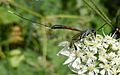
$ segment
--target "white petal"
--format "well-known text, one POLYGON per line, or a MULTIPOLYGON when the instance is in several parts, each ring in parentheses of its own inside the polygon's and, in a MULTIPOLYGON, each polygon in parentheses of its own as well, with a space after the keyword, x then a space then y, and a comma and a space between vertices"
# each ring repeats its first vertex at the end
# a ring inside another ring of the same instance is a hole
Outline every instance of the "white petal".
POLYGON ((86 63, 86 64, 90 64, 94 61, 91 59, 89 57, 86 63))
POLYGON ((73 70, 74 73, 78 73, 79 70, 74 68, 71 66, 72 64, 71 62, 68 66, 72 72, 73 70))
POLYGON ((60 56, 58 55, 63 55, 68 56, 72 53, 68 50, 62 49, 63 50, 59 51, 57 55, 60 56))
POLYGON ((108 74, 109 75, 113 75, 111 70, 107 70, 108 74))
POLYGON ((80 75, 85 73, 87 71, 87 67, 86 66, 82 66, 82 70, 81 68, 78 72, 79 75, 80 73, 80 75))
POLYGON ((72 66, 73 68, 80 69, 81 62, 80 58, 78 58, 73 62, 72 66))
POLYGON ((68 64, 74 61, 75 59, 75 57, 71 57, 71 56, 62 64, 66 65, 64 64, 68 64))
POLYGON ((99 72, 103 75, 105 75, 105 70, 103 68, 103 70, 99 72))
MULTIPOLYGON (((88 75, 94 75, 94 72, 92 71, 88 73, 90 74, 88 75)), ((95 73, 95 75, 96 75, 96 74, 95 73)))

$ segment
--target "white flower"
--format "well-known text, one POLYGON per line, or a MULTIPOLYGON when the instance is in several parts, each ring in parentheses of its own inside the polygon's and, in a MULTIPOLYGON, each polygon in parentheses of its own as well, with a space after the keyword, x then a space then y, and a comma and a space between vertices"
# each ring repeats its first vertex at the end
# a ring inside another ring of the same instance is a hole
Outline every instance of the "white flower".
POLYGON ((72 67, 72 63, 67 66, 74 72, 80 75, 84 74, 87 70, 87 67, 81 64, 80 66, 79 64, 79 68, 81 69, 77 69, 72 67))
POLYGON ((79 69, 78 74, 82 74, 86 72, 87 72, 87 75, 98 75, 99 71, 95 66, 97 65, 94 64, 89 64, 85 65, 82 65, 80 71, 79 69))
POLYGON ((95 64, 89 64, 88 67, 88 72, 89 70, 88 74, 91 75, 98 75, 99 72, 98 67, 97 69, 95 64))
POLYGON ((113 75, 119 75, 120 71, 120 67, 118 66, 114 66, 111 68, 113 75))
POLYGON ((115 51, 120 49, 120 42, 115 42, 117 43, 112 44, 112 50, 114 50, 115 51))
POLYGON ((115 39, 111 36, 106 35, 103 40, 105 42, 108 44, 112 44, 116 43, 117 40, 115 39))
POLYGON ((91 52, 86 52, 86 58, 88 59, 86 63, 91 63, 97 59, 97 57, 93 55, 95 54, 91 52))
POLYGON ((114 52, 110 52, 109 55, 108 53, 106 58, 109 60, 113 60, 115 58, 116 54, 114 52))
POLYGON ((118 75, 119 72, 120 74, 120 40, 113 38, 114 36, 105 35, 104 37, 101 35, 97 34, 96 36, 90 35, 87 36, 75 42, 74 43, 74 44, 76 48, 76 50, 73 46, 72 48, 69 47, 70 43, 65 41, 65 42, 60 43, 60 46, 64 46, 64 48, 57 54, 59 55, 63 55, 68 57, 68 59, 63 63, 69 66, 70 70, 80 75, 100 75, 98 74, 105 75, 118 75))
POLYGON ((106 49, 107 48, 111 45, 115 44, 117 41, 117 40, 110 36, 106 35, 103 40, 103 45, 106 49))
POLYGON ((112 60, 111 62, 113 65, 120 66, 120 56, 118 56, 116 55, 112 60))
POLYGON ((72 51, 69 47, 69 42, 67 41, 63 41, 65 42, 62 42, 58 45, 60 46, 64 46, 64 47, 60 52, 59 51, 57 55, 59 56, 60 55, 71 56, 69 55, 73 52, 72 51))
POLYGON ((109 61, 105 58, 107 57, 106 54, 106 50, 104 49, 100 49, 98 53, 99 55, 98 56, 98 60, 101 60, 99 61, 106 63, 104 62, 108 62, 109 61))
POLYGON ((80 58, 76 58, 75 60, 71 65, 73 68, 80 69, 80 66, 79 66, 81 63, 81 59, 80 58))
POLYGON ((64 63, 64 64, 68 64, 74 61, 76 58, 72 56, 70 56, 64 63))
POLYGON ((103 64, 99 64, 100 68, 102 68, 102 71, 101 69, 100 74, 105 75, 112 75, 113 74, 111 69, 112 67, 109 63, 105 63, 103 64))

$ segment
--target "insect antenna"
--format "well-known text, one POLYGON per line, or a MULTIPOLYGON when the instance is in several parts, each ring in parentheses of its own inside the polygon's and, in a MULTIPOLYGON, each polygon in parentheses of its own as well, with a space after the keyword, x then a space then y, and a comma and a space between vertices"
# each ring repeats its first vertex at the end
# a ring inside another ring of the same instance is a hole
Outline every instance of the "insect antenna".
POLYGON ((24 19, 30 22, 34 23, 47 27, 51 29, 65 29, 69 30, 78 31, 80 32, 81 30, 74 28, 62 25, 51 25, 53 26, 49 25, 43 24, 39 22, 34 21, 26 18, 22 16, 21 15, 11 11, 7 11, 21 18, 22 19, 24 19))
MULTIPOLYGON (((113 27, 110 19, 101 11, 93 1, 94 0, 90 0, 90 2, 94 5, 92 6, 87 2, 89 1, 83 0, 84 3, 93 10, 106 22, 113 30, 115 28, 113 27), (94 7, 93 8, 93 6, 94 6, 94 7)), ((106 25, 106 24, 105 23, 105 25, 106 25)))
POLYGON ((20 17, 20 18, 28 21, 34 23, 44 26, 50 28, 50 26, 43 24, 39 22, 34 21, 26 18, 21 15, 11 11, 8 11, 8 12, 17 16, 20 17))

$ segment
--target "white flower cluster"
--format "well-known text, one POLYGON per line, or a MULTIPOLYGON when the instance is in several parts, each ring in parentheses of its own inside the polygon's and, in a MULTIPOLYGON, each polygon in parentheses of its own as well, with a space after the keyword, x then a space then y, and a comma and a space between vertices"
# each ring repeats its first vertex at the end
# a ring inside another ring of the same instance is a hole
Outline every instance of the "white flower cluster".
POLYGON ((97 36, 89 35, 83 38, 79 41, 75 42, 74 45, 76 46, 77 50, 73 47, 71 48, 69 47, 70 43, 67 41, 62 42, 61 41, 60 46, 64 46, 64 48, 56 55, 63 55, 68 57, 68 58, 64 63, 65 65, 66 63, 71 70, 79 75, 120 75, 120 40, 118 39, 113 38, 113 36, 111 36, 105 35, 104 37, 101 35, 97 35, 99 34, 95 35, 97 36), (80 41, 83 40, 82 42, 80 41))

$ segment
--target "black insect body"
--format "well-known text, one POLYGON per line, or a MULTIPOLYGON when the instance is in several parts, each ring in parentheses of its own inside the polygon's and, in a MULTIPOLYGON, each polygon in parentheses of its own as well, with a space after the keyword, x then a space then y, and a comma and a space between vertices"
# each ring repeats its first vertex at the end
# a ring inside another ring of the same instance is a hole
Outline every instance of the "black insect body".
MULTIPOLYGON (((78 33, 72 37, 72 39, 70 43, 70 48, 74 47, 76 51, 77 49, 74 43, 79 41, 80 42, 84 42, 84 39, 82 38, 84 38, 90 34, 93 34, 93 36, 97 36, 96 35, 96 30, 92 29, 87 29, 89 30, 82 31, 79 33, 78 33)), ((95 37, 93 37, 93 38, 94 38, 95 37)))

